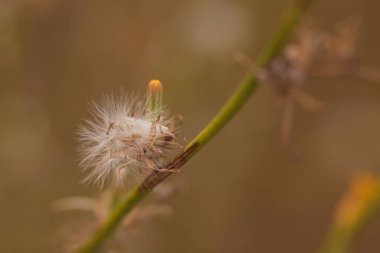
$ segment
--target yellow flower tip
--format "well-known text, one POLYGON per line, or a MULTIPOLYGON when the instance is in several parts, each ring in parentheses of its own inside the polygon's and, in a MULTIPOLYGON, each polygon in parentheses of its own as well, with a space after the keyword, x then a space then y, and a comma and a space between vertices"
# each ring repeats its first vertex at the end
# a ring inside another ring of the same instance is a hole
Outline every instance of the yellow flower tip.
POLYGON ((149 89, 151 93, 157 93, 161 91, 162 89, 162 83, 158 80, 151 80, 149 83, 149 89))
POLYGON ((356 178, 355 179, 353 183, 352 182, 351 190, 356 196, 362 199, 367 199, 371 197, 374 194, 378 181, 375 177, 369 174, 362 174, 364 175, 360 175, 356 178))
POLYGON ((377 189, 380 184, 379 180, 373 176, 369 174, 362 174, 355 177, 349 188, 347 192, 336 208, 336 220, 339 225, 346 226, 354 226, 358 221, 367 207, 376 196, 377 194, 377 189))

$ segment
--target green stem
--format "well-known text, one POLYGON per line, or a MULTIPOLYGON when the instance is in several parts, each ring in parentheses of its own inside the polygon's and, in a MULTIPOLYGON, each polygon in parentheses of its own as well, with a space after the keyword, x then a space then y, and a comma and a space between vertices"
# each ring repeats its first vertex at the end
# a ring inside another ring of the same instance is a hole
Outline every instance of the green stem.
MULTIPOLYGON (((238 88, 218 113, 211 121, 184 149, 185 150, 164 168, 168 170, 178 169, 188 161, 208 143, 237 113, 256 89, 258 85, 258 81, 257 77, 249 73, 244 79, 238 88)), ((155 171, 137 188, 133 189, 126 198, 110 215, 108 219, 101 225, 90 240, 77 250, 76 253, 90 253, 94 252, 99 248, 106 238, 108 238, 126 214, 158 184, 171 174, 170 172, 159 172, 155 171)), ((292 29, 298 22, 301 16, 311 1, 312 0, 300 0, 291 5, 286 12, 277 30, 273 39, 259 56, 257 61, 256 66, 260 67, 266 64, 281 51, 291 33, 292 29)))
POLYGON ((360 213, 354 223, 346 225, 338 224, 335 222, 332 223, 329 231, 323 243, 322 247, 319 251, 319 253, 343 253, 347 252, 349 248, 353 241, 362 229, 366 225, 374 218, 379 214, 380 208, 380 181, 376 183, 377 185, 373 195, 368 201, 365 205, 360 213))
POLYGON ((133 208, 141 199, 145 197, 145 194, 142 194, 135 191, 131 191, 128 195, 128 197, 123 201, 112 211, 110 215, 107 219, 105 223, 103 223, 93 235, 89 241, 76 251, 77 252, 85 253, 94 252, 98 249, 101 243, 115 230, 117 226, 125 215, 130 212, 133 208))

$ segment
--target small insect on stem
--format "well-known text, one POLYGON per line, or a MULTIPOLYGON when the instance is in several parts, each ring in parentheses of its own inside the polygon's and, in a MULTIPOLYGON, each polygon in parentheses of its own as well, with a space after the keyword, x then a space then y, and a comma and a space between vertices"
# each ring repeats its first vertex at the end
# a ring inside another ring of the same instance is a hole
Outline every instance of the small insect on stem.
POLYGON ((288 145, 293 126, 294 108, 296 104, 308 111, 313 112, 319 112, 325 110, 325 106, 317 99, 305 92, 303 88, 310 74, 311 69, 314 67, 314 62, 319 49, 319 35, 311 24, 307 22, 296 29, 289 44, 275 57, 264 66, 257 67, 251 59, 244 54, 240 52, 235 55, 235 59, 240 63, 251 73, 255 75, 261 82, 270 86, 281 101, 284 108, 284 112, 281 129, 281 137, 284 144, 288 145))
POLYGON ((101 102, 92 104, 93 114, 93 118, 82 125, 79 130, 80 150, 82 154, 82 159, 81 164, 89 173, 84 181, 87 182, 95 182, 100 188, 107 182, 111 183, 114 187, 125 186, 131 187, 139 183, 150 173, 154 170, 162 170, 160 167, 162 163, 173 155, 173 151, 177 151, 180 146, 176 141, 173 125, 174 121, 162 104, 162 85, 160 81, 156 80, 152 80, 149 84, 147 97, 141 102, 134 98, 123 93, 120 97, 106 96, 101 102))

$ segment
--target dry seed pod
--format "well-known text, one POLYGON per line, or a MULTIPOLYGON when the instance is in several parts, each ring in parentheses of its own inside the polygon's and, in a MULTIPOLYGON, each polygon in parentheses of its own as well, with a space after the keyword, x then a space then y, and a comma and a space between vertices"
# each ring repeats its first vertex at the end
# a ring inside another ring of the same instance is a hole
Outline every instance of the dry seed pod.
POLYGON ((355 19, 350 19, 349 21, 339 23, 337 26, 334 34, 332 34, 328 44, 330 53, 332 58, 340 62, 345 63, 349 63, 356 59, 356 52, 358 36, 360 28, 360 22, 355 19))
MULTIPOLYGON (((80 149, 82 156, 81 164, 89 173, 84 182, 93 182, 102 187, 106 182, 110 182, 114 187, 126 186, 130 187, 140 182, 146 176, 154 170, 159 170, 162 162, 166 158, 179 146, 176 140, 171 117, 169 117, 167 112, 163 107, 156 104, 152 104, 149 95, 146 101, 140 102, 135 98, 123 94, 119 97, 112 96, 107 96, 99 103, 96 102, 92 103, 92 120, 86 120, 79 130, 80 149)), ((153 80, 154 84, 149 86, 154 88, 155 94, 162 91, 161 83, 157 80, 153 80)))

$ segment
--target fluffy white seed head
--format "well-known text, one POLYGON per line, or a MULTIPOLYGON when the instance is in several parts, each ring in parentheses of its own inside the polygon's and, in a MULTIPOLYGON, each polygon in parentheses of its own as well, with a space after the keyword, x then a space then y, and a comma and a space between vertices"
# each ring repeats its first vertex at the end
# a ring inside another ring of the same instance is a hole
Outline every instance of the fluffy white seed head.
POLYGON ((121 97, 107 96, 100 103, 92 102, 92 116, 91 120, 86 120, 79 130, 80 151, 82 155, 81 164, 89 174, 84 180, 86 182, 92 182, 101 187, 107 182, 111 183, 114 187, 125 186, 129 187, 140 182, 147 175, 154 170, 159 170, 162 163, 178 146, 175 137, 173 126, 173 121, 164 109, 154 113, 149 111, 146 106, 146 102, 139 102, 135 99, 124 94, 121 97))

